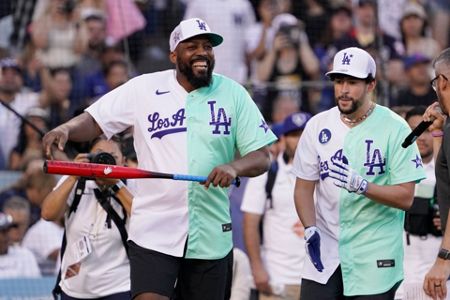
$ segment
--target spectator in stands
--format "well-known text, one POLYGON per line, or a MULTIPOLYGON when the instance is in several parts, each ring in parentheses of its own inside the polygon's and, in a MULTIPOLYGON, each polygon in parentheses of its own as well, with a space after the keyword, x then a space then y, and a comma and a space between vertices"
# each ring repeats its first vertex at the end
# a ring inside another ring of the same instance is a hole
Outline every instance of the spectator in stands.
POLYGON ((443 49, 450 46, 449 41, 450 41, 449 37, 450 33, 450 4, 448 0, 435 0, 431 2, 433 10, 433 14, 432 18, 433 22, 432 26, 433 30, 433 38, 440 43, 441 48, 443 49))
MULTIPOLYGON (((132 196, 122 181, 115 179, 98 178, 91 180, 74 176, 63 176, 55 188, 45 199, 42 206, 42 217, 49 221, 58 221, 64 217, 66 241, 67 248, 62 249, 61 276, 59 286, 62 290, 62 299, 74 299, 71 297, 87 299, 131 299, 130 290, 130 269, 127 254, 127 239, 126 226, 131 207, 132 196), (87 250, 82 258, 74 249, 74 245, 81 245, 82 249, 87 250), (92 251, 87 251, 88 247, 92 251)), ((80 153, 74 160, 78 162, 89 162, 91 158, 96 161, 93 157, 103 151, 102 160, 111 164, 124 165, 124 159, 121 152, 120 143, 117 139, 107 140, 103 138, 96 138, 92 143, 91 153, 80 153)))
POLYGON ((47 111, 49 118, 48 124, 49 128, 54 128, 68 120, 72 116, 72 112, 78 107, 76 102, 72 102, 69 97, 72 89, 72 81, 69 69, 65 68, 57 68, 53 69, 45 69, 43 73, 44 87, 39 96, 40 106, 47 111))
POLYGON ((22 115, 26 114, 29 108, 36 106, 38 106, 38 97, 36 93, 33 93, 23 88, 23 80, 21 74, 21 68, 16 60, 11 58, 7 58, 0 60, 0 70, 1 74, 0 79, 0 136, 2 137, 2 141, 0 144, 0 170, 6 169, 11 151, 18 141, 21 121, 19 117, 5 106, 3 103, 9 106, 18 113, 22 115))
POLYGON ((10 215, 13 219, 13 221, 17 226, 9 230, 8 234, 9 234, 10 243, 13 245, 21 245, 24 236, 30 225, 30 204, 27 199, 17 196, 13 196, 6 200, 3 207, 3 213, 10 215))
POLYGON ((308 0, 304 1, 300 1, 304 4, 300 11, 299 19, 304 23, 306 33, 311 46, 311 47, 315 47, 327 29, 327 25, 329 17, 328 11, 329 11, 329 0, 308 0))
POLYGON ((284 121, 286 117, 296 112, 300 112, 300 99, 291 93, 279 93, 273 104, 272 115, 271 119, 274 124, 280 123, 284 121))
MULTIPOLYGON (((403 294, 403 298, 397 299, 419 299, 414 297, 418 292, 422 292, 422 285, 426 274, 433 264, 437 253, 438 253, 442 239, 437 201, 435 191, 436 178, 435 177, 435 164, 433 158, 433 138, 430 131, 427 130, 418 137, 416 141, 418 146, 424 169, 427 177, 415 186, 414 202, 410 209, 406 212, 405 221, 404 260, 403 264, 404 268, 404 279, 397 292, 398 297, 403 294)), ((418 105, 406 113, 405 119, 413 130, 423 120, 422 116, 425 112, 427 106, 418 105)))
POLYGON ((33 278, 40 277, 40 272, 34 256, 29 250, 17 245, 11 245, 9 239, 9 232, 16 227, 13 218, 9 215, 4 213, 0 213, 0 279, 19 278, 33 278))
MULTIPOLYGON (((403 72, 403 65, 401 59, 403 51, 402 43, 379 29, 377 25, 377 1, 373 0, 356 0, 353 8, 354 22, 354 26, 350 33, 346 35, 335 43, 337 51, 350 47, 356 47, 361 48, 369 52, 374 58, 377 64, 377 69, 382 71, 377 73, 377 77, 378 81, 383 80, 387 80, 394 85, 398 85, 402 84, 403 72)), ((381 94, 382 98, 388 96, 381 94)))
POLYGON ((400 91, 398 96, 391 105, 396 106, 411 106, 424 105, 428 106, 437 100, 436 92, 432 88, 430 84, 431 77, 428 71, 430 64, 430 59, 422 54, 414 54, 404 58, 404 66, 407 78, 407 87, 400 91))
MULTIPOLYGON (((84 105, 90 102, 91 99, 97 98, 101 95, 105 94, 110 90, 106 82, 106 76, 105 72, 109 65, 110 65, 114 62, 121 61, 126 61, 125 53, 121 45, 117 44, 118 45, 106 45, 102 51, 100 56, 101 68, 96 72, 86 77, 84 82, 85 88, 85 101, 84 105)), ((134 74, 133 67, 128 65, 129 69, 129 77, 134 74)))
POLYGON ((317 79, 319 75, 319 63, 310 46, 307 37, 299 20, 292 15, 288 14, 280 14, 274 18, 273 23, 276 33, 272 46, 264 57, 257 65, 257 78, 261 81, 268 81, 270 85, 266 100, 264 104, 261 108, 263 115, 270 121, 271 113, 274 99, 279 91, 292 91, 297 93, 302 96, 302 110, 311 112, 313 105, 308 102, 312 100, 312 95, 305 93, 301 86, 303 81, 309 79, 317 79))
POLYGON ((105 75, 106 83, 108 88, 108 92, 118 87, 124 83, 129 80, 128 66, 126 62, 122 60, 117 60, 119 61, 114 61, 110 63, 107 67, 105 71, 105 75))
POLYGON ((211 28, 217 28, 217 33, 223 36, 224 40, 223 44, 215 50, 215 56, 216 62, 214 71, 229 77, 242 84, 246 83, 248 72, 246 58, 245 31, 255 23, 255 17, 253 9, 249 0, 211 0, 207 1, 201 0, 192 0, 187 3, 186 12, 183 19, 196 18, 200 18, 207 22, 211 28))
POLYGON ((43 65, 50 68, 58 68, 62 67, 69 68, 74 66, 79 60, 80 54, 84 52, 86 48, 86 40, 81 31, 77 27, 75 21, 72 17, 75 1, 50 0, 42 16, 41 16, 31 24, 31 34, 32 40, 37 49, 38 58, 42 61, 43 65))
POLYGON ((6 187, 0 191, 0 211, 3 211, 3 205, 10 197, 14 196, 18 196, 26 199, 26 193, 25 188, 28 177, 32 175, 35 170, 42 170, 44 161, 43 159, 33 159, 27 163, 23 171, 18 179, 13 183, 9 186, 6 187))
POLYGON ((37 57, 36 52, 36 47, 30 40, 25 46, 22 52, 19 57, 22 68, 22 75, 24 84, 23 85, 28 88, 35 92, 39 92, 42 88, 41 72, 43 65, 39 58, 37 57))
POLYGON ((293 199, 295 180, 295 175, 291 173, 291 169, 296 147, 303 130, 311 116, 304 113, 294 113, 286 118, 282 124, 280 132, 284 137, 285 143, 285 151, 279 154, 269 171, 257 177, 249 179, 245 190, 241 208, 244 213, 244 233, 245 243, 250 260, 255 285, 260 294, 259 300, 268 300, 283 299, 296 300, 300 298, 301 269, 305 255, 304 227, 300 222, 296 213, 293 199), (262 234, 259 232, 262 227, 262 234))
MULTIPOLYGON (((51 221, 47 221, 41 218, 28 229, 23 239, 22 246, 32 251, 36 258, 42 275, 47 276, 54 276, 57 272, 56 267, 63 236, 63 227, 62 220, 51 221)), ((38 170, 30 179, 27 184, 26 190, 28 198, 32 204, 40 208, 45 198, 52 190, 56 184, 56 179, 54 175, 49 174, 45 174, 42 170, 38 170)))
POLYGON ((81 59, 77 66, 78 71, 81 77, 92 74, 99 71, 102 68, 100 59, 101 53, 106 45, 106 22, 105 15, 98 11, 92 11, 87 14, 81 19, 80 26, 83 26, 87 36, 87 46, 86 50, 82 55, 81 59))
POLYGON ((9 170, 23 170, 29 161, 33 159, 43 159, 43 153, 41 143, 42 134, 46 133, 48 130, 48 113, 40 107, 35 107, 30 109, 26 115, 26 119, 38 128, 40 132, 23 121, 21 126, 17 145, 12 149, 9 160, 9 170))
MULTIPOLYGON (((351 6, 343 1, 337 1, 332 3, 328 16, 328 22, 324 33, 314 48, 314 54, 318 57, 320 64, 320 74, 325 74, 331 67, 334 55, 337 51, 335 43, 350 33, 352 26, 352 11, 351 6)), ((323 111, 329 109, 335 105, 333 88, 330 86, 325 86, 322 91, 321 98, 316 111, 323 111)), ((325 75, 322 75, 321 80, 326 80, 325 75)))
POLYGON ((257 13, 259 18, 259 22, 255 23, 246 30, 245 35, 245 39, 247 58, 250 64, 251 70, 250 72, 252 81, 258 83, 255 77, 255 63, 260 60, 265 56, 267 51, 272 45, 275 34, 272 24, 273 19, 280 13, 281 9, 277 1, 271 0, 259 0, 257 6, 257 13))
POLYGON ((128 81, 129 77, 129 72, 127 63, 123 60, 117 60, 109 63, 105 68, 103 72, 104 74, 104 80, 102 88, 94 92, 93 97, 87 100, 88 105, 94 102, 99 98, 108 92, 128 81))
POLYGON ((30 217, 31 225, 36 223, 41 217, 41 206, 44 199, 52 190, 56 183, 54 175, 44 173, 43 167, 39 169, 35 169, 28 177, 25 186, 26 199, 29 201, 31 210, 31 215, 30 217))
POLYGON ((412 55, 416 53, 420 53, 429 58, 430 60, 438 55, 441 50, 439 43, 431 37, 427 36, 428 22, 428 17, 422 5, 418 3, 410 2, 404 8, 401 20, 400 21, 400 28, 402 41, 404 45, 406 55, 412 55))

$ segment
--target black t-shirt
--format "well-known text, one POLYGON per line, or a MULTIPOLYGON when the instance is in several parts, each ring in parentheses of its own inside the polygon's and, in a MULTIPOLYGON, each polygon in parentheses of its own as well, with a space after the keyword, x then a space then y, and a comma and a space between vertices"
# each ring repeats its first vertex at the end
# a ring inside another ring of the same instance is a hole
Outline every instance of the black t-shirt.
POLYGON ((397 98, 391 105, 392 106, 396 105, 400 106, 404 105, 411 106, 416 106, 421 105, 428 106, 435 102, 437 98, 435 91, 430 87, 427 93, 423 95, 419 95, 413 94, 411 90, 409 89, 404 90, 400 91, 397 98))
POLYGON ((439 208, 443 231, 446 227, 447 220, 450 207, 450 176, 449 172, 448 163, 450 160, 450 143, 447 142, 450 141, 450 118, 447 119, 444 129, 444 136, 442 141, 442 145, 439 151, 438 155, 436 159, 435 171, 437 188, 437 197, 439 205, 439 208))
POLYGON ((345 35, 340 39, 335 42, 334 45, 338 51, 350 47, 358 47, 363 49, 370 53, 374 57, 376 61, 379 60, 379 56, 382 54, 384 58, 388 60, 401 59, 401 55, 400 50, 402 48, 400 40, 399 42, 393 37, 385 33, 381 33, 382 42, 383 46, 380 52, 379 45, 380 35, 375 36, 375 39, 369 44, 364 46, 359 43, 356 37, 356 33, 353 29, 349 34, 345 35))

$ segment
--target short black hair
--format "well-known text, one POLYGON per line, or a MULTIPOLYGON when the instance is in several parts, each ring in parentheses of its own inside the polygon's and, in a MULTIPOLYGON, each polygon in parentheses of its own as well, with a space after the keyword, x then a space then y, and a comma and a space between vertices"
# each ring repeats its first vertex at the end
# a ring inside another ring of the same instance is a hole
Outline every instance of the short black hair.
POLYGON ((415 106, 406 112, 405 116, 405 120, 407 121, 412 117, 417 115, 422 116, 425 112, 427 108, 426 106, 422 105, 417 105, 419 106, 415 106))
POLYGON ((335 74, 330 74, 329 77, 331 81, 335 81, 333 80, 340 78, 338 79, 346 78, 346 77, 358 80, 362 80, 368 83, 375 81, 375 78, 370 74, 365 78, 360 78, 344 74, 334 73, 335 74))

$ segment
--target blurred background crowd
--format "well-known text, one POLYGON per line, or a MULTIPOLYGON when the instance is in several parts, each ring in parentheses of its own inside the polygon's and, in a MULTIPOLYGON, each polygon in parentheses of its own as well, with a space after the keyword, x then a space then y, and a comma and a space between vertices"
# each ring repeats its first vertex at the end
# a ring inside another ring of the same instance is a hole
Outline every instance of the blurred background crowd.
MULTIPOLYGON (((0 274, 0 278, 20 276, 54 275, 63 230, 60 224, 40 225, 40 204, 56 183, 54 176, 43 173, 41 139, 44 133, 73 117, 104 94, 137 75, 172 68, 169 58, 169 34, 182 19, 196 17, 204 19, 212 29, 224 37, 224 43, 215 49, 216 63, 215 72, 228 76, 246 87, 269 123, 278 123, 294 112, 306 112, 313 115, 335 105, 332 86, 323 74, 329 70, 335 53, 344 48, 355 46, 365 49, 375 58, 377 65, 377 80, 376 101, 402 114, 419 105, 427 106, 437 99, 430 83, 432 76, 431 60, 443 49, 449 47, 450 35, 450 2, 446 0, 178 0, 17 0, 0 1, 0 210, 14 217, 14 228, 8 228, 8 239, 1 238, 0 242, 22 247, 28 260, 36 260, 39 267, 35 273, 0 274)), ((135 165, 136 161, 131 138, 123 134, 123 151, 130 165, 135 165)), ((63 159, 72 160, 78 152, 87 152, 86 145, 70 144, 63 159)), ((236 201, 232 206, 235 219, 239 220, 241 191, 231 197, 236 201)), ((237 247, 245 251, 239 225, 233 228, 237 247)), ((7 231, 0 225, 0 237, 7 231)))

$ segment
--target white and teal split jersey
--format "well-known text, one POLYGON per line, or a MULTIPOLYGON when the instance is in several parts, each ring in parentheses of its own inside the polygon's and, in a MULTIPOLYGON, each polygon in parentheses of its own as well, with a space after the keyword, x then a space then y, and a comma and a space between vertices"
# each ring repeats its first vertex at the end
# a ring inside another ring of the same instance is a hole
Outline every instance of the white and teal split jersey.
POLYGON ((394 284, 403 278, 403 243, 402 239, 404 214, 402 210, 382 205, 363 196, 351 193, 334 185, 334 181, 329 175, 328 167, 332 157, 344 155, 353 169, 370 182, 380 185, 392 185, 409 182, 416 182, 426 177, 416 143, 405 149, 400 145, 411 129, 403 119, 385 107, 377 105, 371 115, 360 124, 350 129, 340 120, 340 113, 337 107, 314 116, 308 123, 299 142, 296 152, 293 171, 297 177, 316 182, 315 195, 317 226, 321 231, 321 257, 325 268, 322 273, 318 272, 309 260, 305 260, 303 277, 325 284, 340 264, 342 269, 345 296, 378 294, 388 291, 394 284))
MULTIPOLYGON (((140 168, 153 171, 207 176, 214 167, 233 161, 236 150, 243 156, 275 141, 276 137, 269 129, 253 101, 243 87, 226 77, 214 74, 212 86, 198 89, 189 93, 176 81, 174 69, 136 77, 104 96, 87 109, 99 125, 107 137, 133 126, 134 144, 140 168)), ((129 238, 142 247, 175 256, 183 256, 187 238, 186 258, 221 259, 232 249, 232 236, 227 189, 211 187, 207 190, 198 183, 158 179, 143 179, 138 181, 136 194, 133 203, 130 221, 129 238)))

